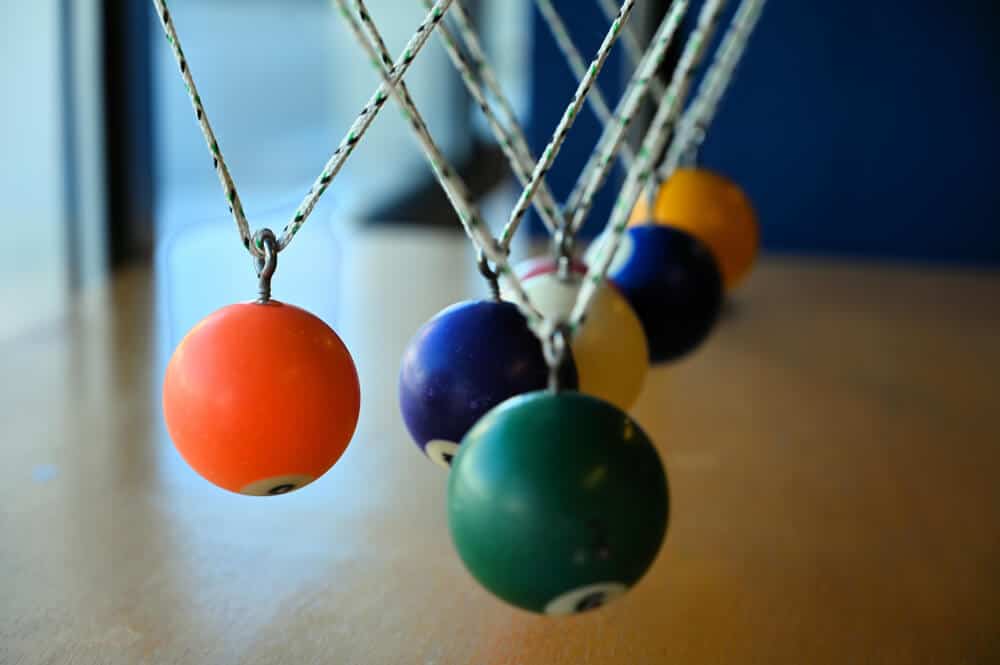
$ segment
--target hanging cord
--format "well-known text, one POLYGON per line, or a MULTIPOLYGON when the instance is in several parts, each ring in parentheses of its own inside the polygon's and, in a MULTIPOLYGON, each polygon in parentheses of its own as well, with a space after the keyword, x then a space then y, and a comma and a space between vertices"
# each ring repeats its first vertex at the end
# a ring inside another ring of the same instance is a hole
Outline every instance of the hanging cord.
POLYGON ((472 241, 495 266, 497 275, 510 275, 510 298, 522 311, 533 330, 540 330, 544 319, 531 302, 520 281, 510 270, 506 252, 490 233, 477 208, 472 202, 466 186, 435 143, 417 109, 390 77, 390 71, 384 63, 387 53, 380 35, 362 0, 354 0, 358 18, 351 11, 346 0, 334 0, 355 37, 366 53, 393 97, 399 103, 441 186, 458 215, 464 229, 472 241))
POLYGON ((251 232, 236 187, 217 141, 209 119, 202 106, 202 102, 185 56, 171 16, 164 0, 153 0, 154 7, 162 25, 167 41, 171 46, 198 122, 213 159, 213 165, 228 202, 229 209, 236 223, 242 243, 255 257, 263 258, 263 250, 251 242, 251 232))
MULTIPOLYGON (((573 73, 581 81, 589 71, 579 51, 576 47, 561 17, 550 0, 536 0, 536 5, 553 36, 559 49, 567 61, 573 73)), ((599 121, 604 125, 613 121, 612 114, 599 86, 595 84, 593 92, 589 96, 589 102, 599 121)), ((628 166, 633 162, 634 155, 630 147, 626 145, 622 151, 623 162, 628 166)), ((620 16, 620 8, 616 6, 608 19, 613 21, 620 16)))
MULTIPOLYGON (((456 2, 452 15, 474 67, 473 71, 479 75, 497 102, 500 112, 504 115, 510 136, 513 140, 515 149, 522 155, 522 162, 532 170, 537 161, 529 148, 526 136, 511 102, 500 86, 471 19, 463 4, 456 2)), ((519 220, 513 225, 508 221, 501 233, 500 238, 501 245, 509 250, 510 245, 519 224, 519 220)), ((558 224, 566 222, 557 204, 554 206, 556 224, 549 228, 550 233, 554 232, 558 224)), ((543 199, 543 206, 547 205, 543 199)))
POLYGON ((567 204, 566 214, 572 216, 571 229, 574 234, 581 228, 593 204, 594 198, 613 167, 615 157, 637 113, 643 98, 650 90, 651 77, 664 61, 668 47, 672 41, 688 6, 687 0, 676 0, 658 28, 649 48, 640 61, 616 110, 615 121, 606 125, 598 143, 580 174, 567 204))
MULTIPOLYGON (((695 71, 705 56, 724 8, 725 0, 706 0, 699 14, 696 26, 688 38, 668 86, 664 99, 658 111, 667 105, 666 127, 667 139, 671 138, 675 131, 677 121, 686 102, 690 89, 691 80, 695 71)), ((656 172, 654 168, 642 176, 642 186, 651 208, 656 194, 656 172)), ((655 159, 656 152, 650 159, 655 159)))
MULTIPOLYGON (((235 186, 203 106, 184 54, 165 0, 152 0, 176 59, 198 122, 213 158, 213 165, 217 172, 244 246, 257 258, 263 258, 263 248, 251 241, 251 231, 235 186)), ((280 252, 289 244, 356 146, 386 101, 385 85, 380 85, 352 125, 296 211, 292 220, 286 225, 277 241, 276 252, 280 252)), ((401 65, 393 69, 391 80, 395 83, 400 80, 454 0, 438 0, 410 39, 399 60, 401 65)))
POLYGON ((509 99, 503 92, 475 29, 472 19, 462 3, 456 2, 450 15, 455 21, 457 28, 463 39, 475 72, 480 75, 487 88, 494 97, 502 114, 518 151, 533 165, 536 161, 528 145, 525 132, 509 99))
MULTIPOLYGON (((625 51, 633 66, 637 68, 643 59, 645 52, 632 26, 627 26, 624 31, 623 40, 625 51)), ((611 20, 616 14, 618 7, 614 0, 597 0, 607 19, 611 20)), ((662 98, 666 91, 664 84, 660 79, 658 75, 654 74, 649 83, 653 95, 657 98, 662 98)), ((669 9, 673 12, 675 1, 669 9)))
POLYGON ((626 222, 644 185, 653 175, 653 157, 662 151, 671 132, 682 90, 688 85, 692 68, 690 64, 704 48, 706 38, 718 20, 721 9, 721 1, 708 0, 701 10, 696 27, 687 40, 678 66, 668 87, 667 93, 658 108, 642 142, 636 161, 629 170, 606 227, 604 239, 598 247, 596 259, 591 263, 569 319, 571 329, 575 331, 585 318, 591 303, 598 289, 606 278, 609 267, 626 229, 626 222))
POLYGON ((342 140, 319 176, 296 211, 292 220, 283 230, 279 242, 279 249, 286 247, 312 211, 318 201, 354 150, 384 104, 387 98, 386 90, 389 84, 395 85, 400 81, 451 5, 453 0, 438 0, 419 26, 395 62, 388 82, 380 85, 364 107, 342 140))
POLYGON ((635 5, 635 0, 624 0, 618 15, 611 25, 593 61, 579 84, 572 100, 559 122, 548 145, 545 149, 532 174, 532 178, 524 189, 511 214, 507 225, 510 235, 514 233, 522 220, 540 183, 553 164, 579 111, 593 87, 595 80, 606 62, 612 48, 620 35, 621 29, 626 23, 635 5))
POLYGON ((683 163, 693 166, 697 160, 697 153, 716 114, 719 104, 731 82, 735 71, 741 60, 750 36, 762 12, 766 0, 742 0, 704 78, 694 99, 680 120, 676 134, 657 173, 658 182, 663 182, 683 163))
MULTIPOLYGON (((521 156, 522 162, 535 163, 511 105, 498 85, 482 49, 477 35, 461 3, 456 1, 452 15, 456 18, 459 31, 477 71, 469 73, 467 63, 455 46, 453 37, 447 30, 447 26, 442 26, 441 33, 455 63, 475 98, 489 118, 491 113, 477 81, 470 74, 480 73, 505 113, 510 127, 509 133, 497 139, 504 145, 504 139, 515 142, 515 148, 521 156)), ((559 369, 564 362, 569 329, 565 323, 555 323, 548 334, 540 335, 550 368, 550 384, 555 390, 558 386, 559 369)), ((563 279, 568 278, 572 269, 574 234, 565 219, 557 218, 551 230, 554 234, 554 248, 559 274, 563 279)), ((501 243, 507 247, 521 217, 514 215, 501 236, 501 243)), ((565 117, 569 122, 561 131, 566 132, 580 106, 571 104, 565 117)), ((483 274, 489 278, 494 274, 486 262, 485 255, 481 253, 479 265, 483 274)), ((616 32, 624 22, 616 18, 612 23, 612 31, 616 32)), ((554 159, 552 143, 545 153, 554 159)), ((627 19, 629 9, 623 7, 623 16, 627 19)), ((599 50, 597 68, 603 64, 599 50)), ((675 10, 678 22, 683 10, 675 10)), ((560 136, 560 128, 556 129, 554 141, 560 136)), ((585 90, 577 95, 584 96, 588 94, 585 90)))
MULTIPOLYGON (((457 40, 446 24, 442 23, 438 31, 448 54, 471 95, 486 117, 487 123, 515 175, 522 186, 527 184, 535 163, 533 156, 520 150, 515 134, 521 128, 511 129, 505 128, 500 122, 489 103, 482 78, 470 65, 469 61, 459 48, 457 40)), ((547 185, 543 182, 533 203, 547 229, 551 232, 565 223, 563 215, 547 185)), ((508 251, 512 238, 501 235, 501 245, 508 251)), ((452 12, 457 12, 461 6, 459 1, 455 0, 452 12)))

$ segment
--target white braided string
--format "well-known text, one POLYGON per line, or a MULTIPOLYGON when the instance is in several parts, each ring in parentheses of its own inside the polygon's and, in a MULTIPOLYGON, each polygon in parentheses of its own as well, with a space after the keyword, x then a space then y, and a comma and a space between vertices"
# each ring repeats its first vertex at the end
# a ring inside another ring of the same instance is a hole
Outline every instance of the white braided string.
MULTIPOLYGON (((699 14, 698 23, 688 38, 672 77, 665 96, 665 101, 670 107, 670 114, 667 119, 668 139, 675 134, 676 126, 689 94, 691 81, 695 71, 703 60, 718 24, 726 0, 706 0, 699 14)), ((654 198, 659 182, 656 177, 655 168, 643 177, 643 190, 650 201, 654 198)))
POLYGON ((617 16, 612 22, 596 55, 579 84, 573 98, 559 122, 548 145, 545 149, 532 174, 531 180, 524 189, 511 214, 505 231, 514 234, 537 191, 539 184, 550 169, 562 146, 581 108, 593 87, 595 81, 629 17, 635 5, 635 0, 624 0, 617 16))
MULTIPOLYGON (((152 0, 166 37, 172 48, 200 127, 213 158, 213 164, 217 172, 244 246, 257 258, 263 258, 263 249, 252 242, 252 234, 238 193, 203 106, 165 0, 152 0)), ((380 85, 348 131, 278 239, 276 250, 281 251, 289 244, 369 127, 387 99, 384 85, 380 85)), ((454 0, 438 0, 418 27, 399 59, 400 65, 392 70, 391 83, 399 82, 454 0)))
POLYGON ((292 219, 283 230, 278 242, 279 249, 286 247, 302 225, 362 138, 387 99, 387 88, 401 81, 406 72, 452 4, 453 0, 438 0, 418 27, 402 52, 391 72, 390 80, 378 86, 373 94, 349 129, 319 176, 296 211, 292 219))
POLYGON ((579 203, 574 206, 572 194, 566 211, 572 218, 570 229, 575 234, 581 228, 593 204, 594 197, 613 167, 615 157, 639 108, 642 99, 650 90, 651 77, 662 64, 669 46, 688 6, 687 0, 676 0, 656 31, 650 46, 639 62, 615 114, 615 121, 606 125, 598 143, 581 173, 574 191, 579 191, 579 203))
POLYGON ((656 112, 638 153, 637 158, 628 172, 607 224, 604 237, 597 250, 596 257, 589 267, 569 320, 571 329, 575 332, 584 320, 597 290, 606 278, 608 270, 626 229, 626 222, 642 190, 654 175, 653 158, 662 151, 671 133, 680 103, 689 84, 694 66, 704 53, 705 46, 719 19, 722 7, 722 0, 706 0, 699 15, 698 22, 688 39, 665 95, 656 112))
POLYGON ((496 267, 497 274, 510 275, 511 299, 522 311, 533 330, 541 337, 544 326, 543 317, 531 302, 520 281, 510 269, 506 253, 489 231, 477 207, 472 201, 466 186, 436 144, 420 114, 402 86, 393 81, 386 60, 391 60, 380 35, 362 0, 354 0, 357 16, 350 9, 346 0, 334 0, 342 15, 358 42, 366 53, 388 89, 390 95, 399 103, 441 186, 458 215, 464 229, 472 241, 496 267))
POLYGON ((505 95, 487 56, 471 19, 463 4, 457 2, 451 15, 460 33, 475 71, 480 75, 487 88, 494 97, 504 118, 505 123, 515 142, 516 149, 532 163, 536 161, 529 148, 525 132, 507 95, 505 95))
MULTIPOLYGON (((505 117, 507 127, 516 149, 522 156, 522 162, 533 164, 537 162, 529 147, 525 132, 507 95, 503 92, 468 13, 461 3, 456 3, 455 8, 451 15, 454 19, 458 30, 462 37, 475 71, 481 76, 483 82, 496 101, 500 111, 505 117)), ((500 242, 504 248, 509 249, 516 227, 508 223, 501 233, 500 242)), ((556 215, 558 222, 564 221, 556 215)), ((557 214, 560 209, 556 206, 557 214)))
MULTIPOLYGON (((631 25, 625 27, 623 38, 626 53, 633 67, 637 68, 645 55, 645 51, 640 44, 640 41, 631 25)), ((659 76, 654 74, 650 80, 651 94, 658 98, 662 98, 666 91, 664 83, 660 80, 659 76)), ((616 2, 612 0, 598 0, 599 5, 608 20, 613 19, 618 9, 616 2)), ((670 10, 674 9, 672 3, 670 10)))
MULTIPOLYGON (((484 87, 484 82, 471 65, 459 48, 457 39, 445 23, 438 28, 439 35, 453 64, 459 72, 466 87, 482 111, 489 127, 512 169, 522 186, 527 185, 535 163, 534 157, 518 148, 518 139, 516 135, 520 128, 508 128, 503 126, 493 110, 484 87)), ((543 182, 533 203, 547 229, 551 232, 565 223, 562 213, 547 185, 543 182)), ((509 249, 509 242, 513 237, 508 237, 507 242, 501 242, 505 249, 509 249)), ((453 12, 461 7, 459 0, 455 0, 453 12)))
MULTIPOLYGON (((536 0, 536 4, 543 18, 554 38, 559 49, 566 59, 577 79, 583 80, 587 72, 587 67, 568 30, 559 13, 552 4, 550 0, 536 0)), ((599 86, 595 84, 592 91, 588 96, 588 100, 598 119, 603 124, 613 123, 613 116, 599 86)), ((623 150, 623 160, 626 165, 630 165, 634 157, 633 152, 629 146, 625 146, 623 150)), ((620 13, 620 8, 616 5, 608 19, 613 21, 620 13)))
POLYGON ((160 20, 167 40, 171 46, 200 128, 213 159, 213 163, 243 244, 254 256, 263 258, 263 249, 255 246, 251 241, 252 234, 236 187, 217 141, 207 114, 204 108, 189 66, 185 56, 170 13, 164 0, 153 0, 154 7, 160 20))
POLYGON ((750 36, 757 23, 766 0, 742 0, 719 47, 716 51, 713 61, 701 82, 697 94, 679 122, 675 138, 671 143, 656 176, 661 183, 669 177, 684 159, 692 159, 705 138, 708 129, 714 119, 720 102, 730 84, 736 69, 743 55, 750 36))

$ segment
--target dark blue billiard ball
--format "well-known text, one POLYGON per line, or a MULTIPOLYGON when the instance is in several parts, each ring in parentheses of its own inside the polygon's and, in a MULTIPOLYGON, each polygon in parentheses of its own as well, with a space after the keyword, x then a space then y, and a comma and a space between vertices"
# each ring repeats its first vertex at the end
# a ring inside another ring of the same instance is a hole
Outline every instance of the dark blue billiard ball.
POLYGON ((720 272, 710 250, 692 235, 670 226, 656 224, 629 227, 620 252, 625 254, 617 257, 610 277, 628 299, 641 321, 649 343, 651 362, 658 363, 673 360, 691 351, 706 338, 718 318, 723 298, 723 284, 720 272))
MULTIPOLYGON (((421 328, 411 341, 403 357, 399 386, 400 407, 406 427, 417 444, 431 460, 448 468, 462 438, 483 415, 498 404, 513 396, 547 388, 549 372, 540 341, 529 328, 526 320, 515 305, 503 301, 483 300, 458 303, 443 310, 421 328)), ((562 386, 571 390, 577 386, 576 370, 571 358, 564 366, 560 377, 562 386)))

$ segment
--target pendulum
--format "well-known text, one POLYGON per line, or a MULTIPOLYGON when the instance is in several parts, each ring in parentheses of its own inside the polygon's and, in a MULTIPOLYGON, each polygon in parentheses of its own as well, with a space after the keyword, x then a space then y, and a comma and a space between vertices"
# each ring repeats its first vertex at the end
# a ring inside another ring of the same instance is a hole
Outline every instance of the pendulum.
POLYGON ((759 241, 759 230, 755 214, 749 199, 742 189, 725 177, 704 169, 680 168, 659 188, 654 201, 651 215, 645 197, 641 197, 630 218, 629 225, 663 224, 685 231, 700 239, 712 252, 719 266, 727 290, 732 289, 749 273, 757 253, 759 241))
POLYGON ((270 280, 277 263, 274 234, 267 230, 257 233, 266 256, 259 264, 261 295, 256 302, 229 305, 204 318, 181 341, 168 364, 163 389, 163 407, 167 428, 178 451, 191 467, 209 481, 232 492, 250 495, 278 495, 303 487, 325 473, 344 452, 354 432, 361 407, 359 381, 351 355, 337 334, 321 320, 305 310, 270 299, 270 280))
POLYGON ((509 603, 537 613, 570 614, 596 608, 620 596, 639 581, 653 563, 664 539, 669 511, 668 486, 657 450, 638 425, 616 406, 580 392, 546 390, 512 398, 489 412, 466 435, 454 461, 448 484, 448 519, 453 542, 469 573, 490 592, 509 603))
MULTIPOLYGON (((548 371, 541 344, 516 306, 508 302, 493 299, 458 303, 446 308, 423 326, 412 339, 403 357, 399 383, 399 400, 404 421, 413 439, 431 460, 447 468, 466 432, 488 411, 501 402, 516 395, 545 388, 548 381, 548 371)), ((566 363, 565 385, 576 385, 576 373, 572 363, 566 363)))
POLYGON ((628 250, 627 254, 616 258, 616 266, 609 276, 631 304, 642 323, 649 346, 651 362, 658 363, 673 360, 691 351, 705 339, 717 321, 723 298, 722 278, 710 251, 695 237, 682 230, 662 225, 640 225, 627 228, 625 245, 619 250, 628 250))

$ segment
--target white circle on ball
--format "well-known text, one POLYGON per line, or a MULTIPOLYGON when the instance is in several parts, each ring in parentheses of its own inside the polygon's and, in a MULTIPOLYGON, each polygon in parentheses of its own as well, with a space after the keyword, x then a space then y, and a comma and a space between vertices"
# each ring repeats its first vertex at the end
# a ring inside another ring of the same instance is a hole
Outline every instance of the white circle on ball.
POLYGON ((439 439, 435 439, 428 442, 424 448, 426 454, 431 461, 445 469, 450 469, 452 461, 458 450, 459 446, 457 443, 451 441, 439 439))
POLYGON ((600 607, 616 599, 625 593, 629 589, 626 585, 616 582, 602 582, 581 587, 565 592, 549 602, 545 607, 545 613, 551 615, 564 615, 575 614, 600 607))
POLYGON ((240 494, 255 496, 275 496, 288 493, 297 490, 314 481, 314 477, 303 474, 285 474, 255 481, 246 485, 239 490, 240 494))
MULTIPOLYGON (((628 261, 634 250, 634 242, 630 234, 626 230, 621 237, 620 243, 611 262, 607 274, 610 276, 619 271, 628 261)), ((588 247, 584 255, 584 259, 588 267, 592 266, 598 259, 601 254, 603 245, 608 241, 610 234, 605 231, 595 238, 588 247)))

